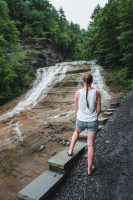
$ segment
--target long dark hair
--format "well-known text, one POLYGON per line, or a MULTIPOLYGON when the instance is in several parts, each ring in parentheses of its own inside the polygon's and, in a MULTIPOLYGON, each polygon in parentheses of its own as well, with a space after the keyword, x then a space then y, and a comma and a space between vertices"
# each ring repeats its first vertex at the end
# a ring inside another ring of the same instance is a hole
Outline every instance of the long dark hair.
POLYGON ((89 73, 87 74, 85 74, 83 78, 83 81, 86 85, 86 100, 88 109, 90 109, 89 106, 88 97, 87 99, 88 95, 88 87, 91 83, 92 85, 93 80, 93 76, 89 73))

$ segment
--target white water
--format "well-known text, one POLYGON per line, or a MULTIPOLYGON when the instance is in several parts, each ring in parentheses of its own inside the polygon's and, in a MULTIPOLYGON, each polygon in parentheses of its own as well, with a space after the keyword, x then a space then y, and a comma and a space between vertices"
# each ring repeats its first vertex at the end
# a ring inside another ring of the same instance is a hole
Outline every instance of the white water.
POLYGON ((20 122, 16 122, 16 123, 12 125, 10 125, 14 127, 13 129, 15 132, 18 140, 19 139, 21 141, 23 141, 23 134, 20 128, 20 122))
MULTIPOLYGON (((102 104, 103 108, 105 105, 105 107, 109 105, 110 103, 111 96, 109 94, 107 90, 106 83, 105 85, 105 80, 103 76, 102 77, 100 72, 104 69, 99 65, 95 63, 97 62, 95 61, 76 61, 74 62, 69 63, 69 64, 73 70, 74 68, 74 67, 78 65, 87 64, 91 66, 91 73, 93 76, 93 82, 92 86, 99 91, 101 95, 102 104)), ((72 110, 65 113, 60 113, 54 116, 53 118, 55 119, 68 117, 72 116, 75 112, 74 109, 72 112, 72 110)), ((81 85, 78 86, 81 87, 81 85)), ((68 64, 67 62, 66 64, 68 64)), ((89 69, 88 70, 89 72, 89 69)))
MULTIPOLYGON (((99 65, 95 63, 97 62, 95 60, 93 61, 79 61, 71 62, 71 64, 72 66, 85 64, 89 64, 91 67, 91 73, 93 76, 93 82, 92 86, 96 89, 99 90, 100 94, 101 92, 101 97, 103 101, 107 101, 111 99, 111 97, 108 92, 107 89, 105 82, 105 80, 103 76, 102 77, 100 72, 104 69, 99 65)), ((89 69, 88 70, 89 72, 89 69)))
MULTIPOLYGON (((66 74, 67 70, 72 69, 79 65, 85 64, 89 64, 91 67, 91 72, 93 76, 93 86, 100 91, 102 97, 102 101, 107 101, 111 98, 107 91, 107 90, 104 79, 101 75, 100 72, 103 68, 101 66, 97 65, 95 61, 76 61, 74 62, 69 62, 59 63, 54 66, 49 67, 45 68, 41 68, 37 70, 36 79, 31 89, 26 93, 24 98, 11 110, 4 114, 0 116, 0 121, 4 121, 2 120, 8 121, 8 127, 12 129, 16 135, 15 139, 16 138, 21 141, 23 141, 23 134, 21 130, 21 125, 19 121, 14 124, 12 119, 11 118, 16 114, 18 114, 25 110, 33 108, 40 101, 46 96, 48 92, 56 83, 64 78, 66 74)), ((54 118, 62 118, 69 117, 74 114, 74 110, 72 110, 65 113, 60 113, 53 117, 54 118)), ((6 139, 6 140, 7 145, 10 141, 6 139)), ((90 67, 88 67, 88 72, 90 69, 90 67)))
MULTIPOLYGON (((69 67, 76 66, 74 65, 90 64, 91 66, 91 72, 93 76, 93 86, 101 92, 103 101, 104 100, 108 100, 111 98, 107 91, 107 87, 106 89, 104 78, 101 76, 100 72, 102 69, 102 67, 98 65, 97 65, 95 61, 88 61, 90 62, 84 61, 76 61, 72 62, 67 62, 59 63, 54 66, 53 66, 46 68, 41 68, 37 70, 37 77, 34 83, 32 88, 29 90, 25 96, 25 98, 20 101, 14 108, 5 114, 1 115, 0 117, 0 121, 6 120, 11 118, 14 116, 12 115, 18 114, 22 111, 33 108, 38 102, 46 96, 48 92, 56 83, 64 78, 69 67)), ((17 127, 19 126, 18 124, 17 127)))
POLYGON ((93 76, 93 84, 92 84, 94 88, 95 88, 100 91, 101 95, 101 99, 104 101, 107 101, 111 99, 111 97, 108 93, 107 88, 106 86, 104 77, 100 75, 102 74, 99 72, 103 70, 103 69, 100 65, 96 64, 96 63, 95 61, 92 61, 88 63, 91 64, 91 72, 93 76))
POLYGON ((41 68, 37 70, 37 77, 34 83, 32 88, 29 90, 25 96, 25 98, 20 101, 14 108, 5 114, 1 115, 0 117, 0 121, 6 120, 11 118, 14 116, 12 115, 18 114, 22 111, 33 108, 40 100, 46 96, 48 92, 56 83, 64 78, 68 67, 68 64, 62 63, 64 64, 58 64, 54 66, 49 67, 47 70, 47 72, 45 68, 41 68))

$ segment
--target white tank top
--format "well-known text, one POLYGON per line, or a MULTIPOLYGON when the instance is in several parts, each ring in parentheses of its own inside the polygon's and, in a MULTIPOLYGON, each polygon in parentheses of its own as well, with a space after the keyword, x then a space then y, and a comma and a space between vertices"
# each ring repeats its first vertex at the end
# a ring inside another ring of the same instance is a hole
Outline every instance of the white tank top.
POLYGON ((96 104, 97 104, 96 101, 96 89, 94 89, 88 90, 88 97, 87 97, 89 105, 89 109, 87 106, 86 95, 86 90, 83 88, 79 90, 78 108, 77 117, 78 120, 85 122, 89 122, 96 121, 97 119, 96 104))

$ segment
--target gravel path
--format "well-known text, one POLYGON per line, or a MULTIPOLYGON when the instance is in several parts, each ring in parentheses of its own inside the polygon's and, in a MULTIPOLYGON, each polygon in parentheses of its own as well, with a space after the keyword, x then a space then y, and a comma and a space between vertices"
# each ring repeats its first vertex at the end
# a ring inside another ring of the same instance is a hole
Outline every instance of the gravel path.
POLYGON ((113 114, 109 119, 106 125, 102 130, 98 132, 96 140, 96 151, 94 164, 96 167, 94 174, 90 177, 87 176, 87 160, 84 155, 79 159, 71 171, 66 180, 56 192, 52 198, 52 200, 133 200, 133 91, 132 91, 128 100, 123 101, 113 114))

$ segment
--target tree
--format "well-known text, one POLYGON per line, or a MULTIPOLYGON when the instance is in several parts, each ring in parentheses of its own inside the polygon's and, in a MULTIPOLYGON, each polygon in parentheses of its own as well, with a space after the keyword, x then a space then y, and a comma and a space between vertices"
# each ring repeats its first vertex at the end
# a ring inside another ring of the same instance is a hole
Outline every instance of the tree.
POLYGON ((63 8, 60 8, 58 12, 51 4, 50 4, 48 0, 21 0, 23 1, 15 0, 5 0, 7 1, 10 12, 9 12, 11 17, 14 21, 21 35, 20 34, 21 39, 28 37, 45 38, 52 42, 62 53, 63 54, 65 59, 70 58, 72 58, 72 53, 74 58, 75 58, 74 54, 79 58, 83 57, 83 53, 82 52, 83 48, 82 45, 83 39, 81 35, 82 35, 82 30, 80 30, 80 26, 76 24, 75 26, 73 22, 74 28, 72 29, 71 25, 67 20, 63 8))
POLYGON ((95 15, 95 10, 92 18, 93 19, 89 26, 87 34, 87 42, 85 45, 86 50, 85 53, 87 58, 92 59, 97 59, 98 62, 109 67, 109 66, 118 70, 115 76, 116 80, 119 80, 120 83, 127 84, 132 84, 132 74, 133 52, 133 16, 133 1, 131 0, 110 0, 105 6, 105 7, 101 9, 95 15))
POLYGON ((24 61, 25 57, 24 53, 20 47, 19 38, 19 33, 15 26, 14 22, 10 19, 9 15, 9 11, 6 3, 2 0, 1 2, 0 0, 0 46, 3 48, 0 48, 0 99, 0 105, 1 105, 6 102, 18 95, 21 94, 31 81, 32 78, 30 69, 28 72, 24 64, 24 61))
POLYGON ((118 3, 118 10, 119 24, 118 28, 120 33, 118 37, 118 40, 120 44, 120 48, 122 56, 122 61, 123 65, 125 65, 131 68, 132 68, 133 60, 133 19, 133 2, 132 0, 128 0, 124 1, 125 0, 119 0, 118 3))
POLYGON ((92 57, 96 59, 101 63, 105 65, 115 65, 120 63, 120 51, 119 44, 117 38, 119 34, 119 30, 117 29, 119 22, 117 14, 117 2, 113 1, 108 4, 96 14, 92 23, 90 24, 88 32, 88 57, 92 57))
POLYGON ((98 14, 101 9, 100 5, 98 3, 94 10, 91 16, 91 20, 92 18, 93 20, 96 15, 97 14, 98 14))

